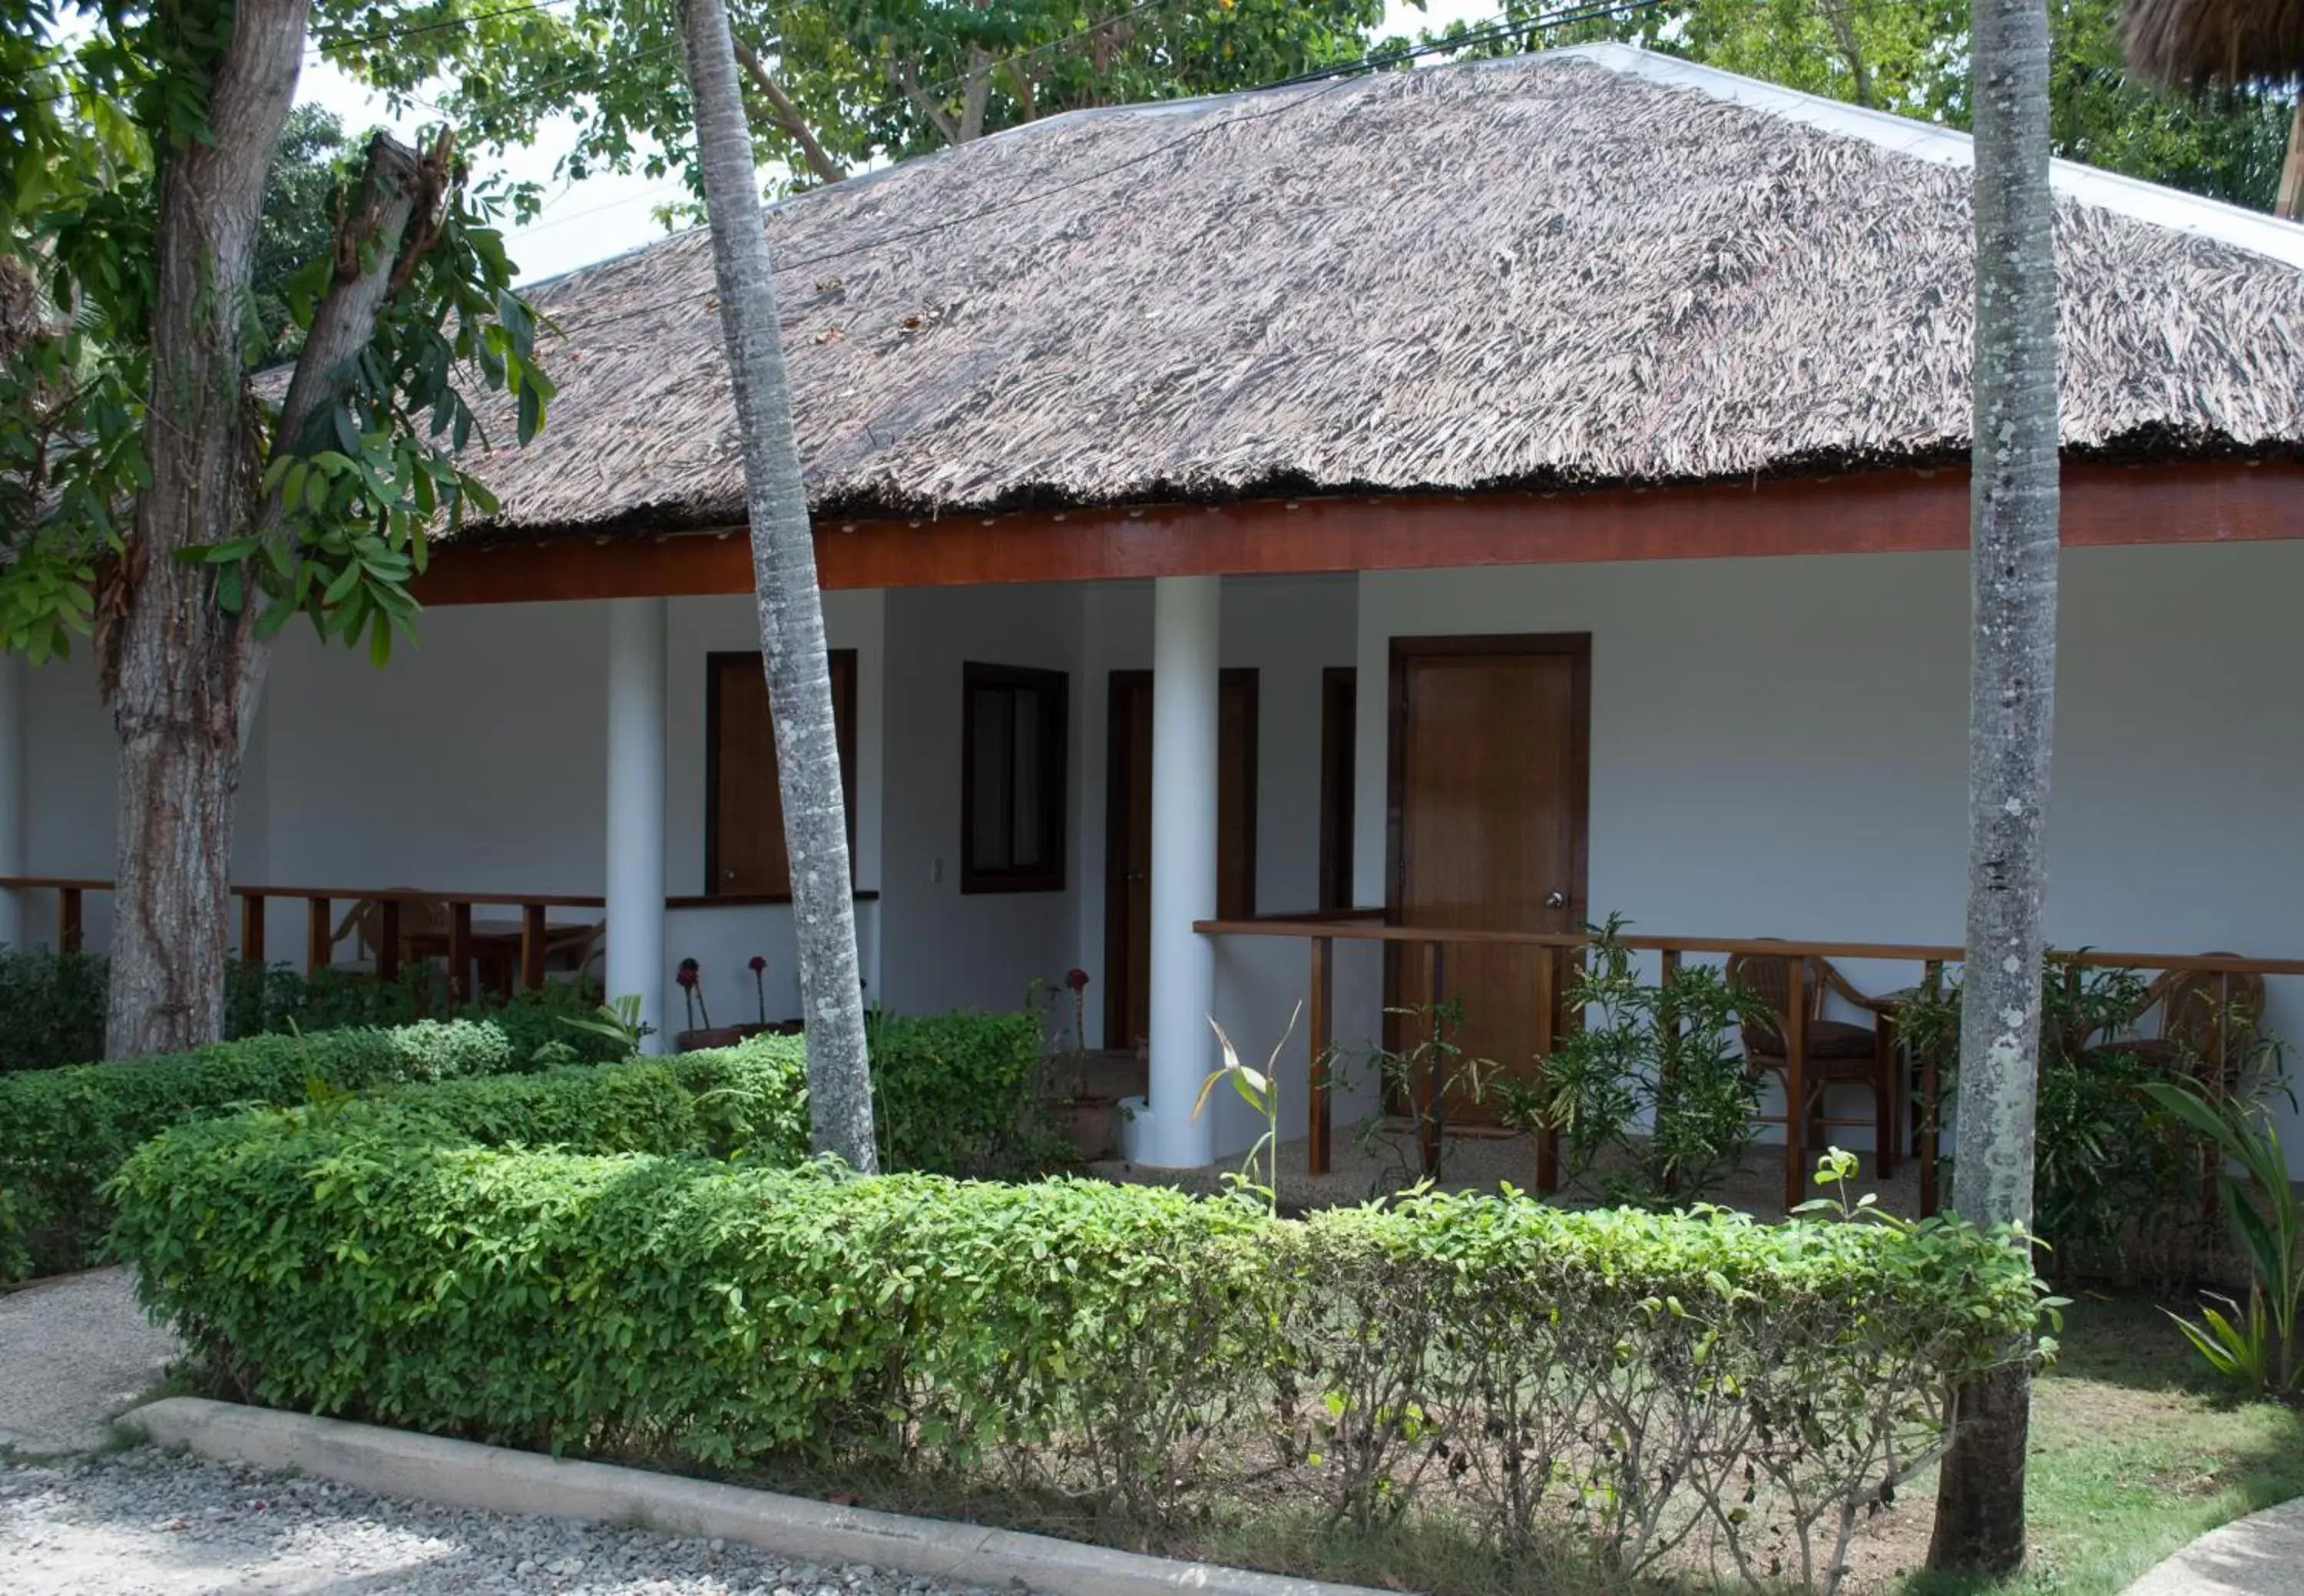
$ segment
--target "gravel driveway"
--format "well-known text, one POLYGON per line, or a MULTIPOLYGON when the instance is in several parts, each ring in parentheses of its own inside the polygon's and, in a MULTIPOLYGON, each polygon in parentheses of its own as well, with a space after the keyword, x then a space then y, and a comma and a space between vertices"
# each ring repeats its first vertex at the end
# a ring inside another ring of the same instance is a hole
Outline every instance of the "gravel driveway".
POLYGON ((12 1596, 456 1596, 471 1592, 559 1592, 575 1596, 1009 1596, 863 1566, 796 1566, 748 1547, 553 1520, 528 1519, 377 1498, 310 1478, 275 1475, 147 1448, 58 1464, 0 1466, 0 1588, 12 1596))

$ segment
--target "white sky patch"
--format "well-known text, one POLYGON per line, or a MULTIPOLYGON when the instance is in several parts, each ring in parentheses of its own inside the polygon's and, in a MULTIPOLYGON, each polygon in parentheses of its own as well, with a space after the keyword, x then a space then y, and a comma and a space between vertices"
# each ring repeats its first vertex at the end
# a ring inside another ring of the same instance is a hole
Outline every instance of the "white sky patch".
MULTIPOLYGON (((652 213, 656 208, 681 200, 686 191, 680 178, 600 173, 574 183, 555 180, 555 167, 575 145, 575 123, 557 116, 540 128, 532 145, 502 153, 475 153, 471 158, 476 177, 499 172, 514 180, 544 184, 546 205, 530 225, 507 229, 507 248, 523 282, 536 282, 636 248, 665 234, 652 213)), ((382 124, 408 138, 437 116, 416 105, 394 116, 382 99, 326 62, 307 64, 299 84, 298 101, 318 104, 337 115, 352 138, 382 124)), ((1500 19, 1500 0, 1430 0, 1424 10, 1393 0, 1374 37, 1414 37, 1424 29, 1438 30, 1454 21, 1477 27, 1500 19)))

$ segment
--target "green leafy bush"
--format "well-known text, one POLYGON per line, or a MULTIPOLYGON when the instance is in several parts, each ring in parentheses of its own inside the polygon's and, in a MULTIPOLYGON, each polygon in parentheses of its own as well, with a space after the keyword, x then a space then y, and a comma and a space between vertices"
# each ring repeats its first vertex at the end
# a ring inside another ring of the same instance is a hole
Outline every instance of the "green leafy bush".
POLYGON ((304 1101, 315 1079, 339 1091, 531 1068, 501 1027, 485 1022, 421 1022, 393 1030, 352 1029, 301 1037, 260 1037, 155 1058, 0 1075, 0 1184, 12 1197, 0 1214, 0 1263, 12 1252, 20 1261, 0 1279, 21 1273, 45 1274, 93 1263, 110 1214, 97 1190, 137 1146, 172 1125, 251 1104, 282 1105, 304 1101))
POLYGON ((21 1070, 51 1068, 100 1057, 102 1051, 106 963, 95 955, 0 947, 0 1074, 21 1070))
MULTIPOLYGON (((509 1123, 501 1104, 543 1090, 546 1077, 394 1094, 378 1102, 208 1122, 174 1130, 138 1151, 113 1184, 118 1246, 220 1387, 263 1402, 512 1444, 731 1466, 787 1456, 1024 1481, 1162 1525, 1237 1503, 1252 1478, 1337 1520, 1457 1514, 1505 1555, 1568 1524, 1594 1560, 1629 1575, 1703 1548, 1762 1583, 1768 1558, 1829 1590, 1848 1528, 1937 1451, 1952 1381, 2029 1346, 2041 1303, 2025 1251, 1961 1225, 1758 1224, 1724 1211, 1567 1213, 1516 1197, 1435 1196, 1286 1221, 1238 1201, 1066 1179, 1021 1186, 713 1159, 671 1093, 636 1086, 619 1111, 509 1123), (487 1136, 562 1141, 549 1151, 479 1144, 487 1136)), ((744 1073, 738 1057, 680 1086, 692 1113, 744 1073)), ((799 1126, 736 1133, 767 1149, 799 1126)), ((746 1055, 788 1079, 792 1054, 746 1055)))
POLYGON ((1014 1175, 1042 1164, 1041 1138, 1034 1120, 1034 1089, 1042 1061, 1041 1024, 1030 1014, 959 1012, 928 1018, 877 1013, 871 1017, 868 1038, 877 1132, 884 1167, 961 1176, 1014 1175))
MULTIPOLYGON (((360 972, 322 970, 307 975, 285 964, 234 964, 226 967, 225 1040, 360 1027, 391 1027, 426 1018, 486 1017, 496 1020, 523 1058, 555 1040, 571 1042, 583 1060, 606 1062, 613 1054, 603 1045, 571 1031, 559 1019, 590 1013, 598 999, 595 989, 556 982, 501 1000, 487 993, 458 1007, 448 1000, 445 972, 435 964, 412 964, 393 982, 360 972)), ((0 1074, 63 1067, 101 1059, 107 962, 100 955, 0 947, 0 1074)))
MULTIPOLYGON (((2035 1228, 2054 1247, 2048 1263, 2063 1278, 2100 1277, 2165 1287, 2197 1280, 2217 1248, 2207 1137, 2164 1108, 2157 1086, 2207 1070, 2200 1058, 2159 1056, 2102 1040, 2132 1032, 2152 1001, 2149 985, 2137 971, 2051 961, 2043 976, 2036 1125, 2035 1228)), ((1899 1032, 1919 1058, 1933 1055, 1938 1062, 1938 1101, 1947 1112, 1957 1099, 1961 997, 1957 979, 1947 979, 1935 995, 1920 994, 1898 1015, 1899 1032)), ((2224 1021, 2233 1033, 2234 1094, 2244 1099, 2281 1089, 2284 1063, 2277 1040, 2257 1030, 2237 1010, 2224 1021)))

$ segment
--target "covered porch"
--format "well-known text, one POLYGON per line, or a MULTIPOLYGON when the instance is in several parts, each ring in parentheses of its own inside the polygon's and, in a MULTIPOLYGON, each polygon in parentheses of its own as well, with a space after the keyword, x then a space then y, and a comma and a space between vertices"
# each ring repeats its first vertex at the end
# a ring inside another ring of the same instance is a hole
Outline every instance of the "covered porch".
MULTIPOLYGON (((1190 1113, 1217 1055, 1210 1017, 1259 1058, 1307 1006, 1283 1054, 1283 1129, 1314 1166, 1312 1059, 1380 1041, 1387 1009, 1429 989, 1461 998, 1495 1057, 1531 1061, 1549 1042, 1526 1025, 1559 1011, 1558 965, 1479 947, 1561 950, 1590 921, 1622 913, 1648 966, 1808 947, 1870 997, 1914 987, 1956 952, 1964 879, 1965 481, 1952 472, 1724 492, 1506 497, 1461 505, 1334 501, 1158 515, 1020 516, 991 541, 895 525, 821 531, 868 998, 902 1012, 1017 1007, 1085 970, 1085 1001, 1052 1006, 1049 1047, 1143 1056, 1144 1111, 1128 1132, 1133 1162, 1168 1168, 1232 1167, 1262 1126, 1231 1098, 1190 1113), (1758 541, 1755 552, 1706 554, 1694 527, 1758 541)), ((371 962, 420 956, 496 982, 567 978, 570 944, 597 928, 597 972, 668 1039, 689 1023, 676 967, 693 957, 715 1025, 798 1014, 777 828, 739 692, 759 690, 742 539, 705 536, 444 553, 416 647, 384 673, 292 632, 242 784, 237 938, 244 955, 315 964, 351 954, 334 936, 354 901, 445 906, 436 945, 386 935, 371 962)), ((2304 774, 2303 662, 2284 595, 2304 589, 2291 467, 2080 473, 2069 496, 2049 930, 2060 947, 2122 949, 2132 965, 2263 975, 2265 1031, 2285 1036, 2304 1014, 2292 795, 2304 774)), ((110 729, 84 662, 30 673, 10 661, 0 825, 9 942, 106 944, 111 844, 110 729)), ((1378 1103, 1366 1089, 1327 1098, 1330 1158, 1378 1103)), ((1871 1099, 1840 1084, 1831 1116, 1862 1121, 1871 1099)), ((1826 1133, 1870 1155, 1877 1137, 1861 1122, 1826 1133)), ((1821 1014, 1844 1025, 1869 1018, 1835 997, 1821 1014)), ((1544 1184, 1530 1146, 1514 1182, 1544 1184)))

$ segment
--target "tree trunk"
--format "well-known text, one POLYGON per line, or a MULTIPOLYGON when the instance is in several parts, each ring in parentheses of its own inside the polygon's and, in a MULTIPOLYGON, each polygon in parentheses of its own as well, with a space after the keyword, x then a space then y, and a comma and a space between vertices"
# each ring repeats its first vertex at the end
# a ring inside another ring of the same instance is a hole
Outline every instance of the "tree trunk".
MULTIPOLYGON (((2043 954, 2044 828, 2050 773, 2058 556, 2057 296, 2048 140, 2049 34, 2044 0, 1973 0, 1975 277, 1978 302, 1972 374, 1970 853, 1952 1208, 1977 1224, 2030 1223, 2043 954)), ((1957 1431, 1942 1472, 1930 1566, 1992 1575, 2011 1573, 2024 1560, 2024 1477, 2029 1378, 2017 1346, 2007 1367, 1961 1391, 1957 1431)))
MULTIPOLYGON (((315 310, 282 404, 272 443, 273 456, 300 450, 316 417, 342 402, 347 388, 349 363, 369 344, 402 268, 402 257, 418 207, 436 204, 449 155, 445 140, 428 160, 381 131, 370 140, 361 174, 337 227, 330 285, 315 310)), ((254 633, 262 607, 250 601, 241 616, 238 700, 242 750, 253 728, 268 675, 271 643, 254 633)), ((254 531, 260 536, 276 535, 284 514, 277 497, 257 507, 254 531)))
POLYGON ((185 1048, 220 1037, 229 925, 229 867, 241 742, 238 684, 239 625, 216 606, 216 567, 180 563, 179 550, 223 540, 241 522, 250 469, 260 450, 242 395, 243 317, 265 184, 295 88, 309 0, 239 0, 208 95, 208 137, 162 153, 150 388, 144 444, 153 484, 140 497, 131 545, 114 570, 103 666, 121 743, 106 1056, 119 1058, 185 1048))
POLYGON ((779 767, 804 1021, 813 1145, 869 1174, 877 1166, 844 804, 813 544, 781 348, 772 272, 724 0, 682 0, 680 13, 728 357, 741 432, 762 645, 779 767))

